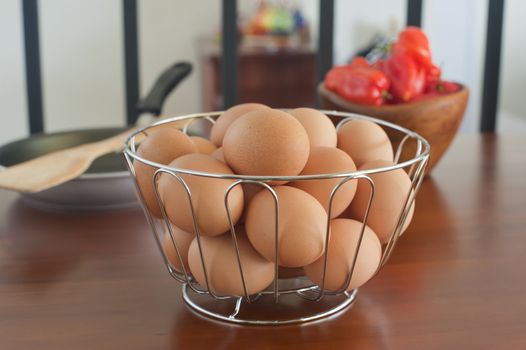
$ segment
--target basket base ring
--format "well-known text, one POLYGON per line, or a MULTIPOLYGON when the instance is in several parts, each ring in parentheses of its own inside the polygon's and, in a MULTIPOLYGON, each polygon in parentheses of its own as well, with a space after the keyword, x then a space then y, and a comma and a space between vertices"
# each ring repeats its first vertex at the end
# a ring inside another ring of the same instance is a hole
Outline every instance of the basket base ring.
POLYGON ((307 300, 298 294, 294 293, 279 296, 279 303, 275 304, 273 293, 262 293, 249 304, 245 298, 240 297, 218 300, 207 294, 196 293, 185 282, 182 286, 183 299, 187 306, 198 315, 211 320, 242 325, 281 325, 310 322, 320 320, 340 313, 352 304, 356 297, 358 290, 354 289, 345 294, 333 295, 326 295, 318 302, 307 300))

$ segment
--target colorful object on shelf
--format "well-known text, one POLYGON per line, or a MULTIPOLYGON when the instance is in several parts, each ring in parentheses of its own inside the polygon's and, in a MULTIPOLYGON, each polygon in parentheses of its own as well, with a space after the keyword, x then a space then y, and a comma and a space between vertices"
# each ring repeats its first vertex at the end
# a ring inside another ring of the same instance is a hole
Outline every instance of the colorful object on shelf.
POLYGON ((278 35, 276 36, 291 35, 305 27, 306 27, 306 21, 301 11, 298 8, 292 9, 282 6, 269 5, 263 1, 258 10, 245 27, 243 31, 244 35, 257 35, 261 36, 268 35, 278 35))

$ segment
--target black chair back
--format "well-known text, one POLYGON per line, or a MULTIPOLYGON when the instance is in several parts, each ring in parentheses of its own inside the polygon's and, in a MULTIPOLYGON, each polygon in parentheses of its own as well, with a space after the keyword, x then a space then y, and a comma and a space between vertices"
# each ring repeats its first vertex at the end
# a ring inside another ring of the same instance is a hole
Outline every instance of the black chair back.
MULTIPOLYGON (((488 12, 484 68, 483 89, 481 105, 480 131, 485 132, 494 132, 497 118, 503 19, 504 9, 504 0, 488 0, 488 12)), ((38 19, 38 0, 23 0, 23 14, 29 126, 31 133, 42 132, 44 128, 43 118, 38 19)), ((124 55, 127 123, 133 124, 138 116, 136 106, 139 99, 139 76, 137 18, 137 0, 122 0, 124 31, 124 55)), ((237 0, 223 0, 222 21, 223 30, 222 51, 222 76, 230 78, 222 80, 222 89, 225 109, 237 103, 238 77, 238 62, 237 45, 238 41, 237 20, 237 0)), ((333 64, 334 12, 334 0, 320 0, 317 66, 317 78, 320 82, 333 64)), ((423 0, 407 0, 407 25, 421 26, 422 16, 423 0)))

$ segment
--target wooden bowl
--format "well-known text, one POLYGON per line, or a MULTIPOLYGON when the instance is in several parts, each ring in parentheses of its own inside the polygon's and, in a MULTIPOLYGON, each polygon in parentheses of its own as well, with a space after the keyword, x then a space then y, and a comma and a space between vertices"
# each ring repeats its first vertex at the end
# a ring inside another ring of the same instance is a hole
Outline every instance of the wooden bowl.
MULTIPOLYGON (((430 172, 443 155, 455 136, 463 118, 469 95, 469 91, 464 85, 460 84, 460 90, 456 92, 408 103, 394 105, 376 106, 368 106, 353 103, 330 91, 321 83, 318 87, 321 107, 325 109, 357 113, 377 118, 399 125, 415 132, 424 137, 430 144, 430 158, 426 172, 426 176, 430 172)), ((416 149, 416 143, 405 143, 400 159, 410 159, 414 156, 416 149)), ((401 133, 384 128, 390 138, 395 150, 403 137, 401 133)))

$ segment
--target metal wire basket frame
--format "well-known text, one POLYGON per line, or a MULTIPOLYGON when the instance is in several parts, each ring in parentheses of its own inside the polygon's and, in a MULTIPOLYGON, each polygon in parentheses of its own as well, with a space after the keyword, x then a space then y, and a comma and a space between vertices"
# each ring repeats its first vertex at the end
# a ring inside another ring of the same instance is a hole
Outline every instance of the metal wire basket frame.
POLYGON ((288 176, 263 176, 228 174, 219 174, 171 167, 142 158, 136 154, 137 140, 155 126, 188 120, 182 131, 187 133, 190 125, 197 120, 206 120, 213 124, 221 112, 202 113, 166 118, 152 125, 140 129, 130 135, 125 144, 124 153, 129 170, 135 181, 136 192, 168 271, 173 278, 182 283, 183 298, 189 307, 201 314, 217 320, 240 324, 271 325, 296 323, 316 320, 336 313, 344 309, 354 301, 358 289, 347 291, 350 284, 367 222, 370 208, 375 194, 374 182, 369 175, 405 168, 411 180, 411 187, 406 197, 397 223, 383 248, 379 266, 375 274, 383 267, 391 255, 400 235, 406 219, 423 179, 429 156, 430 147, 427 141, 415 132, 394 124, 374 118, 351 113, 321 110, 321 112, 333 118, 340 118, 337 129, 350 120, 359 119, 372 121, 386 128, 394 129, 404 135, 395 152, 394 165, 385 167, 341 173, 288 176), (274 201, 275 231, 274 261, 278 261, 279 242, 278 238, 279 208, 279 198, 268 182, 275 181, 298 181, 324 179, 342 179, 330 192, 324 247, 328 247, 330 235, 330 220, 333 200, 338 190, 349 181, 365 180, 370 185, 370 194, 352 264, 343 287, 339 291, 329 292, 324 289, 327 265, 328 249, 325 253, 323 272, 320 285, 309 284, 304 286, 288 288, 280 288, 279 266, 275 263, 274 279, 271 290, 265 290, 255 295, 248 294, 236 236, 235 224, 232 219, 228 202, 229 195, 234 188, 243 184, 257 185, 270 192, 274 201), (224 203, 228 218, 232 241, 235 249, 238 267, 245 296, 218 295, 209 288, 209 277, 205 266, 201 240, 201 233, 198 226, 190 188, 181 176, 182 174, 201 177, 234 180, 224 193, 224 203), (174 177, 182 186, 186 194, 193 221, 194 232, 197 240, 206 286, 200 286, 186 269, 161 197, 158 191, 158 180, 161 174, 174 177), (314 302, 318 302, 325 298, 337 297, 341 300, 321 311, 294 317, 279 317, 263 320, 253 317, 238 317, 243 303, 252 304, 262 297, 273 297, 275 304, 279 303, 280 296, 293 295, 314 302), (134 160, 156 168, 152 181, 163 218, 159 220, 152 216, 145 204, 137 182, 133 165, 134 160), (197 301, 199 295, 207 295, 217 302, 227 301, 234 302, 233 310, 222 312, 213 311, 197 301), (166 229, 169 234, 181 267, 181 273, 173 268, 163 247, 162 236, 166 229), (416 151, 413 158, 400 162, 403 147, 411 140, 416 143, 416 151))

